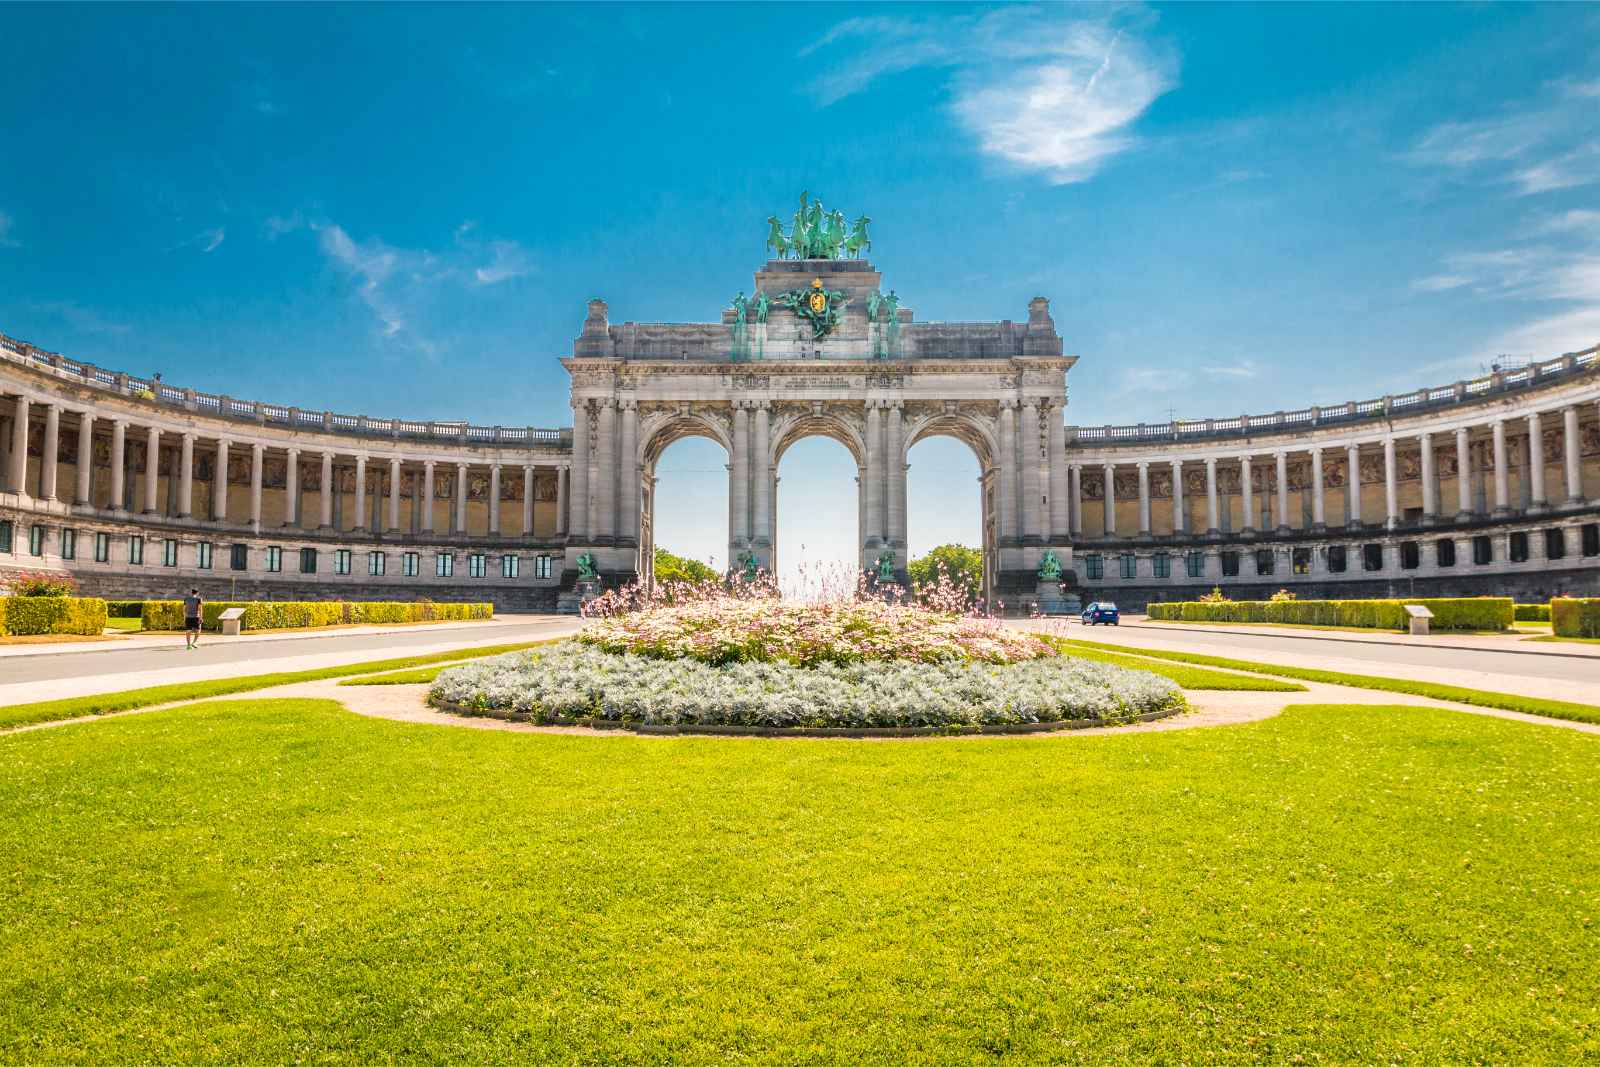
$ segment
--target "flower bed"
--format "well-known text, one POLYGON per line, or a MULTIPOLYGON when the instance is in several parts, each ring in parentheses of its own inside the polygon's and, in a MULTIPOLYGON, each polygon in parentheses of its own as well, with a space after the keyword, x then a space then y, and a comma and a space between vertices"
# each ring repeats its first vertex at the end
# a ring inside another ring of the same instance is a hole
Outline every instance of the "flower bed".
POLYGON ((439 707, 525 717, 536 722, 568 721, 772 729, 974 728, 1043 723, 1120 723, 1177 711, 1184 705, 1177 685, 1157 675, 1056 654, 1046 646, 1045 655, 1012 663, 951 659, 935 662, 913 659, 843 663, 824 661, 811 666, 765 661, 710 663, 694 658, 671 659, 607 651, 595 644, 566 643, 544 652, 518 652, 440 672, 429 697, 439 707))
POLYGON ((803 667, 881 661, 1017 663, 1054 655, 1054 650, 1038 636, 1005 628, 993 620, 960 616, 871 600, 814 604, 784 602, 774 598, 738 599, 727 597, 652 608, 592 621, 576 639, 606 652, 627 653, 661 659, 690 659, 713 665, 748 662, 785 663, 803 667))

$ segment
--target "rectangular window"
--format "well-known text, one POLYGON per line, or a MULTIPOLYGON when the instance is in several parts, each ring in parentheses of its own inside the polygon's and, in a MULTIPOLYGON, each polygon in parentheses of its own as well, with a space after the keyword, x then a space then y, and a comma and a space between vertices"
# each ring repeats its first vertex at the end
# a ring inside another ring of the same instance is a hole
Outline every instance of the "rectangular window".
POLYGON ((43 556, 46 528, 42 525, 34 524, 30 529, 29 551, 31 555, 36 557, 43 556))
POLYGON ((1565 530, 1558 528, 1544 530, 1546 559, 1562 559, 1565 554, 1565 530))
POLYGON ((1380 571, 1383 567, 1383 545, 1376 543, 1369 543, 1362 546, 1362 554, 1363 570, 1370 572, 1380 571))
POLYGON ((278 546, 269 546, 266 550, 266 570, 270 573, 279 573, 282 569, 282 549, 278 546))
POLYGON ((95 553, 94 557, 96 562, 104 563, 109 561, 109 549, 110 535, 103 533, 97 533, 95 536, 95 553))
POLYGON ((415 552, 407 552, 403 554, 403 575, 407 577, 414 577, 418 575, 419 569, 419 554, 415 552))
POLYGON ((1309 575, 1311 568, 1312 553, 1310 548, 1300 547, 1292 549, 1291 561, 1292 572, 1297 575, 1309 575))
POLYGON ((1255 568, 1257 576, 1274 574, 1275 569, 1275 551, 1269 548, 1255 550, 1255 568))
POLYGON ((1436 541, 1436 563, 1438 567, 1443 568, 1454 567, 1456 562, 1456 546, 1453 539, 1445 538, 1436 541))
POLYGON ((230 545, 230 569, 236 571, 245 571, 248 567, 248 558, 249 550, 247 545, 238 543, 230 545))
POLYGON ((1093 580, 1102 580, 1104 576, 1104 564, 1103 557, 1097 554, 1090 554, 1085 557, 1085 569, 1087 578, 1093 580))
POLYGON ((1489 535, 1478 535, 1473 538, 1473 560, 1475 565, 1483 566, 1491 564, 1493 559, 1492 542, 1489 535))
POLYGON ((372 576, 384 576, 386 568, 386 554, 381 551, 369 551, 368 556, 368 573, 372 576))
POLYGON ((1520 531, 1510 534, 1509 557, 1511 562, 1518 563, 1527 561, 1529 557, 1529 540, 1527 532, 1520 531))
POLYGON ((1346 571, 1347 565, 1347 548, 1342 545, 1329 546, 1327 553, 1327 568, 1330 573, 1342 573, 1346 571))
POLYGON ((1134 579, 1137 575, 1137 557, 1131 553, 1122 553, 1119 557, 1119 572, 1122 579, 1134 579))
MULTIPOLYGON (((1586 557, 1600 555, 1600 524, 1591 523, 1582 526, 1582 555, 1586 557)), ((9 547, 9 531, 5 531, 4 542, 0 547, 9 547)))
POLYGON ((446 553, 440 553, 436 555, 436 577, 449 577, 453 575, 453 555, 446 553))
POLYGON ((130 535, 129 540, 129 564, 134 565, 142 565, 144 554, 144 539, 142 535, 130 535))
POLYGON ((537 579, 549 579, 551 576, 551 557, 548 555, 540 555, 535 558, 535 570, 534 577, 537 579))
POLYGON ((0 552, 10 553, 13 549, 14 537, 14 523, 9 520, 2 520, 0 524, 0 552))
POLYGON ((1153 576, 1159 578, 1170 578, 1170 555, 1165 552, 1155 552, 1152 557, 1153 576))
POLYGON ((73 560, 76 556, 76 542, 77 530, 70 528, 61 528, 60 555, 63 560, 73 560))
POLYGON ((317 549, 307 547, 300 550, 300 573, 313 574, 317 572, 317 549))
POLYGON ((1240 568, 1240 555, 1238 551, 1227 550, 1220 554, 1221 569, 1223 576, 1238 576, 1240 568))
POLYGON ((179 542, 175 539, 163 539, 163 565, 169 567, 176 567, 178 563, 179 542))
POLYGON ((211 569, 213 564, 213 555, 214 547, 213 543, 207 541, 197 542, 196 562, 199 569, 211 569))
POLYGON ((351 573, 351 550, 345 549, 337 549, 335 552, 335 562, 334 573, 338 575, 347 575, 351 573))
POLYGON ((481 578, 486 576, 486 555, 482 553, 471 553, 469 556, 469 576, 475 578, 481 578))
POLYGON ((1420 545, 1414 541, 1401 542, 1400 549, 1400 560, 1401 568, 1407 570, 1417 569, 1420 564, 1420 545))
POLYGON ((519 573, 520 561, 518 556, 514 555, 501 555, 501 569, 503 578, 514 579, 519 577, 519 573))
POLYGON ((1187 575, 1192 578, 1204 577, 1205 558, 1204 551, 1191 551, 1186 554, 1185 561, 1187 575))

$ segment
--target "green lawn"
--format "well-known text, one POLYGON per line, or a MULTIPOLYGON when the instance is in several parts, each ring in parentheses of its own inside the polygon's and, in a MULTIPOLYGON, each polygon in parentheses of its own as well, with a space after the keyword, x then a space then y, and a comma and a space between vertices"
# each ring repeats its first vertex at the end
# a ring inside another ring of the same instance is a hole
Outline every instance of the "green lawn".
POLYGON ((437 666, 418 668, 387 673, 354 677, 342 680, 337 684, 345 686, 416 684, 432 683, 441 671, 455 664, 442 664, 437 666))
POLYGON ((327 701, 221 702, 0 739, 0 1062, 432 1061, 577 1063, 1282 1062, 1497 1062, 1571 1064, 1600 1057, 1600 796, 1593 788, 1600 738, 1436 709, 1315 707, 1236 727, 1093 737, 880 742, 600 737, 447 729, 360 718, 327 701))
MULTIPOLYGON (((1047 638, 1060 649, 1071 656, 1159 674, 1176 682, 1184 689, 1207 690, 1305 692, 1307 688, 1298 684, 1256 675, 1223 672, 1190 665, 1165 662, 1105 651, 1106 645, 1093 648, 1061 638, 1047 638)), ((355 681, 341 684, 360 684, 355 681)))
POLYGON ((106 620, 106 628, 113 631, 129 633, 142 631, 142 620, 136 617, 132 618, 111 617, 106 620))

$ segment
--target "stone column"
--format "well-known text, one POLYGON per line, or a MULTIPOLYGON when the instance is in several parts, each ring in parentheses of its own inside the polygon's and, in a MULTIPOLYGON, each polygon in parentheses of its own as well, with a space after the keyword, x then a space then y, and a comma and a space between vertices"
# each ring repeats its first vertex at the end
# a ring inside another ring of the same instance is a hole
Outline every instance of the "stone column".
POLYGON ((1149 477, 1149 463, 1141 460, 1137 463, 1138 479, 1138 537, 1148 539, 1151 535, 1149 477))
POLYGON ((219 438, 216 449, 215 466, 212 488, 212 519, 219 523, 226 523, 228 518, 228 462, 230 442, 227 438, 219 438))
POLYGON ((195 437, 193 433, 186 432, 181 435, 178 507, 178 518, 187 519, 192 517, 193 477, 193 456, 195 437))
POLYGON ((60 406, 54 403, 46 403, 45 408, 45 422, 39 481, 40 488, 39 495, 42 500, 57 500, 57 485, 59 450, 59 427, 60 406))
POLYGON ((1360 451, 1359 445, 1351 444, 1346 447, 1347 475, 1346 495, 1347 499, 1345 524, 1347 528, 1358 528, 1362 527, 1360 451))
POLYGON ((639 509, 641 482, 641 474, 638 458, 638 414, 636 400, 620 401, 621 415, 621 430, 619 472, 619 520, 614 533, 621 538, 637 540, 640 535, 639 509))
POLYGON ((1276 529, 1279 534, 1288 534, 1291 528, 1289 523, 1288 502, 1287 453, 1281 450, 1275 453, 1276 505, 1276 529))
POLYGON ((1528 465, 1530 480, 1530 501, 1528 511, 1530 515, 1548 511, 1545 484, 1545 466, 1542 442, 1542 427, 1540 414, 1536 412, 1527 415, 1528 439, 1528 465))
POLYGON ((434 533, 434 485, 436 461, 432 460, 424 460, 423 482, 420 501, 421 511, 420 531, 428 534, 434 533))
MULTIPOLYGON (((770 422, 770 402, 756 401, 754 421, 754 440, 751 459, 754 481, 754 502, 753 506, 754 538, 759 545, 770 546, 772 538, 771 521, 772 491, 772 477, 770 422)), ((770 556, 763 561, 770 565, 770 556)))
POLYGON ((1021 502, 1022 536, 1036 541, 1042 533, 1041 512, 1042 491, 1040 487, 1040 449, 1038 407, 1037 401, 1030 398, 1022 402, 1018 440, 1020 450, 1019 463, 1021 502))
POLYGON ((1425 526, 1432 526, 1437 520, 1437 486, 1431 432, 1421 432, 1418 437, 1420 452, 1420 469, 1422 485, 1423 512, 1422 521, 1425 526))
POLYGON ((570 512, 568 527, 570 537, 581 544, 590 536, 589 509, 590 419, 587 402, 580 401, 574 404, 574 442, 570 473, 570 512))
POLYGON ((524 465, 523 470, 523 496, 521 536, 525 539, 532 537, 534 530, 536 475, 535 467, 531 465, 524 465))
MULTIPOLYGON (((906 469, 903 435, 902 405, 900 401, 889 401, 886 407, 886 414, 884 464, 886 476, 887 500, 886 508, 887 514, 884 532, 886 542, 899 548, 904 548, 906 519, 905 510, 906 469)), ((898 560, 898 565, 903 566, 906 560, 898 560)))
POLYGON ((400 525, 400 514, 402 475, 401 462, 398 457, 390 457, 389 462, 389 482, 388 511, 386 525, 386 532, 397 533, 400 525))
POLYGON ((596 538, 613 538, 617 532, 617 499, 618 481, 616 400, 609 398, 600 400, 596 432, 595 465, 594 480, 591 484, 591 493, 596 501, 593 534, 596 538))
POLYGON ((1250 455, 1245 455, 1240 458, 1241 477, 1240 481, 1242 502, 1243 522, 1240 533, 1244 535, 1250 535, 1254 533, 1254 524, 1255 520, 1251 460, 1250 455))
POLYGON ((1505 425, 1503 419, 1496 418, 1492 425, 1493 454, 1494 458, 1494 492, 1495 498, 1493 514, 1497 517, 1503 517, 1512 513, 1509 503, 1509 468, 1505 425))
POLYGON ((301 526, 300 451, 296 448, 288 448, 286 456, 286 493, 285 526, 301 526))
POLYGON ((122 514, 126 512, 126 421, 117 418, 112 425, 111 472, 111 494, 110 507, 113 513, 122 514))
POLYGON ((884 463, 882 439, 882 413, 878 401, 869 401, 866 412, 866 472, 867 482, 865 496, 867 516, 867 527, 865 544, 871 548, 883 545, 884 517, 884 463))
POLYGON ((455 491, 453 533, 459 536, 467 535, 467 509, 468 465, 459 461, 456 465, 456 482, 455 491))
POLYGON ((728 563, 731 569, 737 565, 736 551, 744 548, 749 539, 748 519, 749 515, 749 456, 750 452, 748 411, 742 402, 735 402, 733 413, 733 446, 730 465, 730 555, 728 563))
POLYGON ((146 468, 144 485, 145 497, 143 513, 147 515, 158 515, 158 493, 160 442, 160 431, 156 426, 147 427, 146 468))
POLYGON ((319 529, 326 530, 331 529, 333 525, 333 453, 325 449, 321 453, 321 468, 319 529))
POLYGON ((259 443, 251 444, 251 479, 250 502, 250 521, 252 530, 257 533, 261 531, 262 516, 264 453, 264 446, 259 443))
POLYGON ((1070 478, 1065 453, 1065 431, 1062 412, 1057 404, 1048 409, 1046 438, 1049 479, 1050 540, 1055 544, 1071 538, 1070 478))
POLYGON ((1175 537, 1187 533, 1187 526, 1184 509, 1183 461, 1175 458, 1171 463, 1172 484, 1171 499, 1172 516, 1171 531, 1175 537))
POLYGON ((1457 481, 1458 511, 1455 517, 1457 522, 1469 521, 1473 516, 1473 500, 1472 463, 1470 447, 1470 430, 1465 427, 1455 429, 1455 439, 1457 458, 1457 481))
POLYGON ((1207 489, 1207 528, 1205 532, 1208 537, 1220 536, 1219 505, 1217 474, 1217 459, 1209 456, 1205 461, 1207 489))
POLYGON ((500 495, 501 469, 501 463, 492 463, 490 469, 488 536, 498 537, 501 533, 500 495))
POLYGON ((355 520, 352 529, 354 531, 365 531, 367 527, 366 485, 367 481, 367 455, 359 452, 356 456, 356 467, 354 501, 355 520))
POLYGON ((88 410, 79 413, 78 440, 75 494, 74 503, 81 507, 90 507, 92 503, 93 439, 93 429, 94 417, 88 410))
POLYGON ((557 490, 556 531, 557 535, 566 535, 568 531, 569 520, 567 507, 569 498, 568 486, 570 481, 570 467, 558 467, 556 472, 557 476, 557 490))
POLYGON ((27 456, 27 443, 30 412, 30 399, 26 396, 20 394, 15 403, 10 456, 10 469, 9 486, 11 491, 24 497, 28 495, 26 480, 27 456))
POLYGON ((1115 509, 1114 464, 1106 463, 1103 467, 1104 488, 1103 495, 1103 532, 1105 536, 1115 535, 1115 509))
POLYGON ((998 534, 1002 540, 1015 539, 1018 535, 1018 513, 1017 494, 1018 490, 1016 432, 1016 400, 1007 398, 1000 401, 998 438, 999 442, 999 455, 996 460, 998 468, 998 496, 997 503, 999 510, 998 534))
POLYGON ((1321 447, 1312 447, 1310 451, 1312 470, 1313 492, 1312 500, 1313 518, 1313 529, 1320 532, 1326 529, 1323 459, 1321 447))
POLYGON ((1568 405, 1563 411, 1564 474, 1568 507, 1582 507, 1585 503, 1581 472, 1581 440, 1579 428, 1579 408, 1575 405, 1568 405))
POLYGON ((1386 528, 1393 529, 1399 524, 1396 449, 1394 436, 1386 436, 1383 440, 1383 449, 1385 473, 1386 528))
POLYGON ((1082 515, 1082 467, 1078 464, 1071 464, 1068 471, 1070 499, 1069 516, 1069 536, 1073 538, 1081 537, 1083 528, 1082 515))

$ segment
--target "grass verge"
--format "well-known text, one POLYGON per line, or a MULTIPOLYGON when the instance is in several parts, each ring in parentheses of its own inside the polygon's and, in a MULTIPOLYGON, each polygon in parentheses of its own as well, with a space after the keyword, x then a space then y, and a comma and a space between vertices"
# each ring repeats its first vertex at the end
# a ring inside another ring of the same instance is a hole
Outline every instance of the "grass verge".
POLYGON ((1266 664, 1208 655, 1114 645, 1069 638, 1060 638, 1066 645, 1124 653, 1161 660, 1236 670, 1279 677, 1432 698, 1579 722, 1600 723, 1600 707, 1583 704, 1486 691, 1444 684, 1266 664))
POLYGON ((0 959, 0 1062, 875 1063, 1581 1063, 1594 1060, 1600 1028, 1600 968, 1595 967, 1597 738, 1429 708, 1313 706, 1236 728, 1065 738, 882 742, 603 737, 430 729, 350 715, 332 701, 252 698, 9 738, 0 748, 0 959))
POLYGON ((275 673, 173 684, 87 696, 0 707, 0 730, 23 725, 116 712, 160 704, 202 699, 283 685, 483 657, 551 643, 556 639, 477 647, 410 657, 395 658, 302 671, 275 673))
POLYGON ((1184 689, 1201 690, 1305 692, 1305 687, 1298 684, 1252 674, 1226 673, 1195 666, 1166 663, 1085 647, 1081 643, 1053 637, 1048 637, 1062 652, 1077 657, 1127 668, 1148 671, 1170 679, 1184 689))
POLYGON ((362 676, 342 680, 337 684, 345 686, 420 684, 432 683, 440 672, 451 664, 442 664, 437 666, 410 669, 390 673, 362 676))
MULTIPOLYGON (((1277 629, 1300 629, 1318 631, 1333 631, 1363 634, 1385 634, 1393 636, 1404 636, 1408 631, 1377 627, 1367 627, 1321 624, 1251 621, 1210 622, 1198 620, 1154 619, 1146 617, 1141 623, 1201 629, 1250 628, 1277 629)), ((1471 635, 1504 636, 1516 633, 1514 625, 1506 630, 1479 629, 1475 630, 1452 630, 1440 629, 1433 632, 1433 636, 1456 636, 1471 635)))

